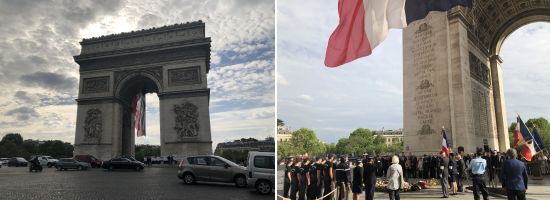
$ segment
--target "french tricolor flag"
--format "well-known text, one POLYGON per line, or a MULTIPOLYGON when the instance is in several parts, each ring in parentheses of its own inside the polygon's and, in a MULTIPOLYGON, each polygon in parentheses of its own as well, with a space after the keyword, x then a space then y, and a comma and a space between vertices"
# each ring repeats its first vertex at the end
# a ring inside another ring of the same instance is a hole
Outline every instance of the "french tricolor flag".
POLYGON ((336 67, 354 60, 358 58, 370 55, 373 49, 381 43, 387 36, 390 28, 402 29, 412 22, 416 20, 425 18, 430 11, 446 11, 458 5, 468 7, 472 7, 472 0, 339 0, 338 10, 340 19, 338 25, 330 37, 326 51, 325 64, 328 67, 336 67))
POLYGON ((445 153, 445 156, 449 157, 449 146, 447 137, 445 129, 442 129, 442 142, 441 151, 445 153))

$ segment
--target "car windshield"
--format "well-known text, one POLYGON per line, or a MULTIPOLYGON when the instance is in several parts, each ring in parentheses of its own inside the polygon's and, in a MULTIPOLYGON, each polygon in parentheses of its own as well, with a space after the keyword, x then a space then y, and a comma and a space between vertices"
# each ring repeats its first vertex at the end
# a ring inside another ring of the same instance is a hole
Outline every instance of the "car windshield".
POLYGON ((19 161, 27 161, 23 158, 15 158, 19 161))
POLYGON ((50 156, 45 156, 46 159, 54 159, 50 156))

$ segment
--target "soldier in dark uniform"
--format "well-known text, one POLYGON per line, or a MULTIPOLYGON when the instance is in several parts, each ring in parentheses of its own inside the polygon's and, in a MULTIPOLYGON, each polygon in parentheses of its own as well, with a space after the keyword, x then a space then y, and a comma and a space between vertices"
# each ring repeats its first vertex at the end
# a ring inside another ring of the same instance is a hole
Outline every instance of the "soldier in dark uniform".
POLYGON ((302 166, 299 169, 299 181, 300 179, 299 188, 299 196, 298 200, 306 200, 306 195, 307 189, 310 184, 309 169, 308 167, 310 163, 308 159, 304 159, 302 166))
MULTIPOLYGON (((330 155, 327 159, 324 166, 323 167, 323 176, 324 180, 323 181, 324 187, 324 191, 323 196, 327 195, 328 194, 334 190, 334 186, 333 182, 334 176, 333 170, 334 166, 333 165, 333 161, 335 158, 335 156, 334 155, 330 155)), ((324 200, 332 200, 333 194, 332 194, 325 197, 324 200)))
POLYGON ((290 185, 291 181, 291 170, 293 166, 294 162, 294 158, 293 157, 289 157, 287 160, 287 162, 285 165, 284 182, 283 193, 283 197, 288 198, 289 198, 290 185))
POLYGON ((374 161, 372 156, 367 156, 366 162, 364 166, 363 181, 365 185, 365 200, 372 200, 374 199, 374 195, 377 177, 376 174, 376 168, 374 164, 374 161))
POLYGON ((308 166, 309 179, 310 179, 309 185, 307 188, 307 199, 310 200, 315 200, 318 196, 318 181, 320 177, 318 174, 319 171, 317 170, 318 164, 317 166, 318 162, 321 160, 318 158, 314 159, 315 162, 311 162, 308 166))
POLYGON ((311 185, 314 187, 312 199, 316 199, 320 197, 321 197, 322 183, 322 171, 323 165, 321 164, 322 160, 322 158, 318 156, 314 165, 315 166, 312 174, 310 171, 311 185))
POLYGON ((355 163, 355 168, 353 169, 353 173, 352 186, 353 200, 359 200, 359 198, 363 190, 363 179, 362 181, 363 175, 363 165, 361 160, 359 158, 355 163))
POLYGON ((347 157, 340 157, 340 162, 336 167, 336 177, 337 187, 339 188, 339 192, 338 199, 341 200, 348 200, 349 198, 350 187, 351 175, 350 167, 348 163, 347 157))
POLYGON ((411 172, 412 178, 418 178, 419 176, 417 172, 418 171, 417 166, 418 168, 418 161, 417 157, 410 154, 408 155, 410 155, 411 165, 411 172))
POLYGON ((301 159, 297 159, 291 169, 291 178, 290 183, 291 187, 290 192, 290 198, 291 200, 295 200, 297 199, 297 195, 299 188, 299 181, 300 183, 299 174, 299 168, 301 168, 302 164, 302 163, 301 159))
POLYGON ((430 162, 429 158, 425 153, 422 160, 423 164, 422 169, 423 170, 422 174, 422 178, 425 179, 429 178, 429 172, 430 162))

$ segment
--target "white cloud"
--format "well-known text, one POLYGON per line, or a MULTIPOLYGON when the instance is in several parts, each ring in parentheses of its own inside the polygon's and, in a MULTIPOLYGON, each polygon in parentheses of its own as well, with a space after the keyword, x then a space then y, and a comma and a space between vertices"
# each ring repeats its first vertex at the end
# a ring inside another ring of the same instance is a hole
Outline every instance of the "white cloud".
POLYGON ((311 98, 311 96, 306 94, 303 94, 297 97, 298 99, 310 102, 314 100, 312 96, 311 98))

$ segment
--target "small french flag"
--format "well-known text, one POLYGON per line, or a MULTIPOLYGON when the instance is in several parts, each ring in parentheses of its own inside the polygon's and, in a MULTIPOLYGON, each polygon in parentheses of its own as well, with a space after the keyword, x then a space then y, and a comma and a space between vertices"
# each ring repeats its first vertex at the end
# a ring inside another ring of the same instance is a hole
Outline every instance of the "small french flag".
POLYGON ((449 146, 446 133, 445 129, 442 129, 442 142, 441 151, 444 152, 445 152, 445 156, 449 157, 449 146))

